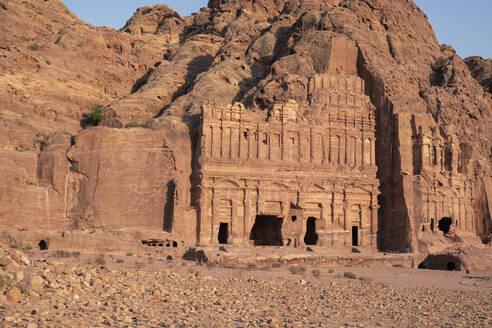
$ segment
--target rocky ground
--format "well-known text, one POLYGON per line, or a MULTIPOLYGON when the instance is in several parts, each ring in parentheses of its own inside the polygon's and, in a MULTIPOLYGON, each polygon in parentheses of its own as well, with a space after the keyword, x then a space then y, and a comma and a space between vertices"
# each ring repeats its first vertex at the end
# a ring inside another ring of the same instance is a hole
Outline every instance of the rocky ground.
POLYGON ((492 326, 492 284, 490 271, 467 273, 409 269, 400 267, 374 268, 344 267, 329 268, 305 267, 276 264, 229 266, 213 264, 198 264, 194 262, 138 254, 114 255, 90 255, 75 253, 26 251, 27 255, 15 249, 3 249, 0 264, 0 322, 3 327, 245 327, 253 326, 268 327, 484 327, 492 326))

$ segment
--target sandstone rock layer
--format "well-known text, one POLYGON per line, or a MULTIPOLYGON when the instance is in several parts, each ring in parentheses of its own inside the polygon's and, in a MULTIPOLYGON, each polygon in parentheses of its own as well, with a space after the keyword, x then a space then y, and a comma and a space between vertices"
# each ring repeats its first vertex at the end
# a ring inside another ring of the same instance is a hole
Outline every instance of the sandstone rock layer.
MULTIPOLYGON (((198 244, 204 228, 204 179, 202 115, 209 115, 210 108, 229 108, 237 102, 247 112, 272 117, 280 106, 295 102, 299 108, 300 120, 315 120, 320 113, 334 113, 334 102, 358 101, 354 94, 339 92, 341 85, 315 90, 315 76, 352 76, 363 81, 363 93, 374 112, 374 160, 380 196, 371 208, 377 211, 377 248, 390 251, 425 252, 439 235, 455 235, 463 239, 481 237, 486 244, 492 232, 491 209, 491 96, 487 91, 488 69, 477 68, 478 59, 462 60, 450 46, 439 45, 425 14, 410 0, 323 1, 311 0, 210 1, 208 7, 188 17, 182 17, 165 5, 140 8, 120 32, 104 27, 94 27, 81 21, 58 0, 44 1, 0 0, 0 159, 0 228, 60 231, 97 229, 140 230, 146 233, 163 232, 172 240, 190 245, 198 244), (81 121, 96 103, 108 106, 102 127, 81 128, 81 121)), ((352 220, 346 189, 331 197, 340 199, 339 212, 343 222, 352 220)), ((335 212, 327 200, 323 212, 316 217, 319 226, 333 225, 335 212)), ((226 207, 238 216, 245 203, 224 197, 226 207)), ((310 161, 316 161, 320 154, 313 137, 309 135, 310 161)), ((331 175, 341 178, 344 169, 338 166, 331 175)), ((303 215, 302 234, 307 228, 309 215, 303 215)), ((212 241, 218 244, 218 232, 211 228, 212 241)), ((304 210, 302 203, 294 203, 292 210, 304 210)), ((276 164, 281 171, 288 165, 281 161, 276 164)), ((235 173, 225 165, 222 174, 235 173)), ((243 229, 240 233, 244 239, 249 231, 243 229)), ((313 168, 312 175, 321 173, 313 168)), ((345 223, 344 233, 350 233, 345 223)))

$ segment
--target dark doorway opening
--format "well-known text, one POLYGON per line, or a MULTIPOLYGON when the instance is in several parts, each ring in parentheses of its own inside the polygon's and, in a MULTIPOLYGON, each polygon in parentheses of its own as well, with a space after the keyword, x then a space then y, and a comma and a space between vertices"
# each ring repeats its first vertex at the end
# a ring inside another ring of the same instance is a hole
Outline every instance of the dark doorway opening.
POLYGON ((306 223, 306 233, 304 239, 304 243, 307 245, 316 245, 318 241, 318 235, 316 232, 316 218, 312 217, 309 217, 306 223))
POLYGON ((430 224, 430 229, 432 232, 433 234, 434 232, 434 223, 435 225, 434 220, 432 217, 430 224))
POLYGON ((446 264, 448 265, 446 266, 448 271, 452 271, 456 270, 456 264, 454 262, 450 261, 446 264))
POLYGON ((256 219, 250 234, 250 240, 253 240, 255 246, 282 246, 282 239, 281 230, 283 219, 275 216, 258 215, 256 219))
POLYGON ((352 226, 352 246, 359 246, 359 240, 358 231, 358 227, 356 226, 352 226))
POLYGON ((440 221, 439 219, 438 229, 442 231, 445 234, 449 233, 452 222, 452 221, 451 217, 443 217, 440 221))
POLYGON ((48 250, 48 245, 46 241, 45 240, 41 240, 38 245, 40 250, 48 250))
POLYGON ((218 240, 219 244, 227 244, 228 242, 229 232, 229 228, 228 223, 220 223, 219 231, 218 236, 218 240))
POLYGON ((174 206, 176 186, 174 181, 169 181, 167 184, 166 203, 165 201, 164 211, 164 215, 163 230, 167 232, 172 232, 173 219, 174 213, 174 206))

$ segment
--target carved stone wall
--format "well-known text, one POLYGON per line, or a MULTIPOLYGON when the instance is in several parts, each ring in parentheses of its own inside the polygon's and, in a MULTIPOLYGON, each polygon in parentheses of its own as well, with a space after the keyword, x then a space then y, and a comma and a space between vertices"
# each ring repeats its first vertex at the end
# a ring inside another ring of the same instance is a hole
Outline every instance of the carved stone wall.
POLYGON ((465 146, 460 147, 459 141, 454 135, 445 138, 428 128, 424 129, 419 125, 418 131, 413 137, 414 174, 415 178, 414 187, 415 200, 414 204, 415 222, 420 236, 424 232, 438 233, 439 221, 443 218, 451 218, 451 229, 456 231, 463 235, 469 234, 474 235, 478 232, 474 208, 474 194, 475 182, 466 175, 468 168, 468 162, 465 146))
POLYGON ((204 106, 200 140, 201 152, 200 162, 201 168, 199 231, 199 244, 204 245, 219 243, 219 234, 226 235, 227 243, 238 244, 255 244, 254 228, 257 216, 274 217, 280 221, 279 244, 297 246, 305 243, 323 245, 376 245, 377 221, 377 199, 379 182, 376 178, 374 127, 374 109, 364 91, 363 81, 356 76, 338 75, 320 75, 312 77, 310 84, 310 97, 324 97, 323 105, 315 108, 301 108, 292 100, 284 104, 276 104, 268 111, 246 111, 243 105, 239 103, 223 108, 204 106), (309 240, 308 234, 315 236, 309 240))

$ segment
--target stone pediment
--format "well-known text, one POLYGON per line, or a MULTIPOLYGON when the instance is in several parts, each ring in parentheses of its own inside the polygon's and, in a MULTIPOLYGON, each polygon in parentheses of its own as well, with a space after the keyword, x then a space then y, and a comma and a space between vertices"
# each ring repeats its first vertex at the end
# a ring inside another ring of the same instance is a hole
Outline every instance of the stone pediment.
POLYGON ((288 189, 288 186, 284 184, 277 182, 267 182, 263 184, 262 183, 260 187, 266 189, 288 189))
POLYGON ((238 183, 232 180, 219 180, 221 181, 217 181, 214 186, 216 187, 223 188, 235 188, 242 187, 238 183))
POLYGON ((322 192, 326 191, 326 188, 325 188, 318 184, 313 184, 309 186, 308 189, 309 192, 322 192))

